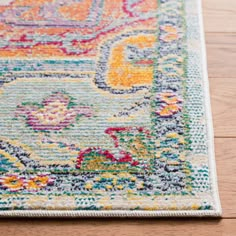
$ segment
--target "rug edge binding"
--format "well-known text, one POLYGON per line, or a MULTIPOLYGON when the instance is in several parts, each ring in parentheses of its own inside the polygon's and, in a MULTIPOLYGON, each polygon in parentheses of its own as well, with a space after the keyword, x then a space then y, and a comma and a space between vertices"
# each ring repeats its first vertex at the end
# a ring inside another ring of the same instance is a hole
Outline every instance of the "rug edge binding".
POLYGON ((190 210, 180 211, 130 211, 123 210, 125 211, 120 210, 108 211, 86 211, 88 210, 80 211, 70 211, 42 210, 14 210, 12 211, 3 211, 0 213, 0 217, 38 217, 36 218, 45 217, 61 217, 59 218, 68 217, 72 217, 70 218, 79 217, 134 217, 171 217, 220 217, 221 215, 221 211, 215 210, 202 210, 194 211, 190 210))

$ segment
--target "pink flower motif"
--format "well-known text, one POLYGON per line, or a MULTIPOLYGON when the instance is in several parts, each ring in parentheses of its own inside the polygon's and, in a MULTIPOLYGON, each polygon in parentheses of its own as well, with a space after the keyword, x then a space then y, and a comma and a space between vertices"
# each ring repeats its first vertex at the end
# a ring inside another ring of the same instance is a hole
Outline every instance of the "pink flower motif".
POLYGON ((60 130, 67 127, 76 122, 76 119, 80 116, 92 117, 92 111, 90 107, 86 106, 78 106, 73 102, 71 97, 66 94, 58 92, 46 97, 41 104, 32 105, 24 104, 17 107, 16 117, 21 116, 26 117, 26 123, 30 126, 35 130, 40 131, 53 131, 60 130))

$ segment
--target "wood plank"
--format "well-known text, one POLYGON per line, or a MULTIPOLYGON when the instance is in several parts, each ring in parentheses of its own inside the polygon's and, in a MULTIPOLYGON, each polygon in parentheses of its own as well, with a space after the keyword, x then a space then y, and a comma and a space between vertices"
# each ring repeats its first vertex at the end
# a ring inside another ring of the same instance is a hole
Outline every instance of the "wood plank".
POLYGON ((236 32, 236 23, 235 25, 236 19, 236 1, 232 0, 223 0, 225 1, 219 0, 202 0, 203 4, 204 23, 206 32, 226 32, 230 33, 232 32, 236 32))
POLYGON ((235 176, 236 170, 236 156, 235 151, 236 139, 234 138, 216 138, 215 141, 215 145, 216 159, 217 169, 219 188, 220 197, 223 211, 223 217, 227 218, 232 217, 236 218, 236 174, 235 176))
POLYGON ((76 236, 80 235, 87 236, 96 236, 100 235, 113 236, 157 236, 155 235, 168 236, 180 235, 183 236, 208 236, 211 234, 215 236, 234 236, 236 229, 236 219, 230 219, 217 220, 207 219, 168 219, 164 220, 156 219, 111 219, 107 220, 99 219, 75 219, 65 220, 62 222, 55 219, 46 219, 42 220, 32 219, 14 220, 9 221, 5 220, 1 220, 0 225, 1 235, 8 236, 16 235, 17 236, 63 236, 61 235, 76 236))
POLYGON ((236 77, 235 79, 231 78, 210 78, 210 86, 211 98, 213 118, 214 128, 215 137, 235 137, 236 135, 236 127, 235 123, 236 117, 236 101, 235 103, 236 95, 236 77))
POLYGON ((220 78, 236 78, 236 68, 235 64, 236 58, 236 34, 232 34, 212 33, 207 33, 206 36, 207 55, 208 63, 208 69, 209 77, 220 78))

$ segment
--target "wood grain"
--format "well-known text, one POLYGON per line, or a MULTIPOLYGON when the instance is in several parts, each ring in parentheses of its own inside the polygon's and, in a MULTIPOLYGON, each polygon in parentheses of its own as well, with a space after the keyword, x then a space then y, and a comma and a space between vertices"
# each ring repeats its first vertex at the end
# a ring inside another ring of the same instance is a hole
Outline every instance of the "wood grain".
POLYGON ((210 78, 210 86, 211 98, 213 118, 214 128, 215 137, 235 137, 236 131, 236 127, 235 123, 236 119, 236 76, 235 79, 231 78, 210 78))
POLYGON ((236 23, 235 25, 236 19, 236 1, 234 0, 223 0, 225 1, 219 0, 202 0, 203 4, 204 21, 205 29, 206 32, 218 32, 229 33, 236 32, 236 23))
POLYGON ((216 159, 217 169, 219 188, 220 197, 223 210, 223 217, 226 218, 236 218, 236 174, 235 176, 236 170, 236 152, 235 154, 236 139, 234 138, 216 138, 215 141, 215 145, 216 159))
POLYGON ((159 219, 111 219, 107 220, 97 219, 65 219, 62 224, 60 221, 53 219, 47 219, 37 220, 33 219, 25 220, 11 220, 10 222, 5 220, 0 222, 0 228, 1 232, 4 232, 3 236, 66 236, 64 235, 73 236, 140 236, 171 236, 175 235, 188 236, 207 236, 211 235, 218 236, 235 236, 236 228, 235 219, 229 219, 220 220, 210 219, 165 219, 167 220, 159 219))
POLYGON ((236 137, 236 127, 235 123, 236 117, 236 101, 235 103, 236 95, 236 23, 236 1, 230 0, 220 1, 222 0, 203 0, 203 8, 206 37, 207 55, 209 79, 210 83, 212 108, 214 125, 215 137, 236 137))
POLYGON ((211 33, 210 33, 206 34, 207 55, 208 63, 208 69, 209 77, 216 78, 232 78, 236 79, 236 33, 234 34, 211 33))

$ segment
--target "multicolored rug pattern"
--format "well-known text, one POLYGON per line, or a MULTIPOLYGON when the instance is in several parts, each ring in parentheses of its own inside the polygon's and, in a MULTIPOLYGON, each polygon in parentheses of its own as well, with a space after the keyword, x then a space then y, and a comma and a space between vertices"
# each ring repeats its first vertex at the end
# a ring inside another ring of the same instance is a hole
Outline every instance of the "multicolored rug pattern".
POLYGON ((197 4, 196 0, 57 0, 0 0, 0 191, 0 211, 19 210, 70 210, 79 211, 83 210, 172 211, 190 210, 203 211, 216 211, 216 206, 209 159, 208 133, 200 46, 197 4))

